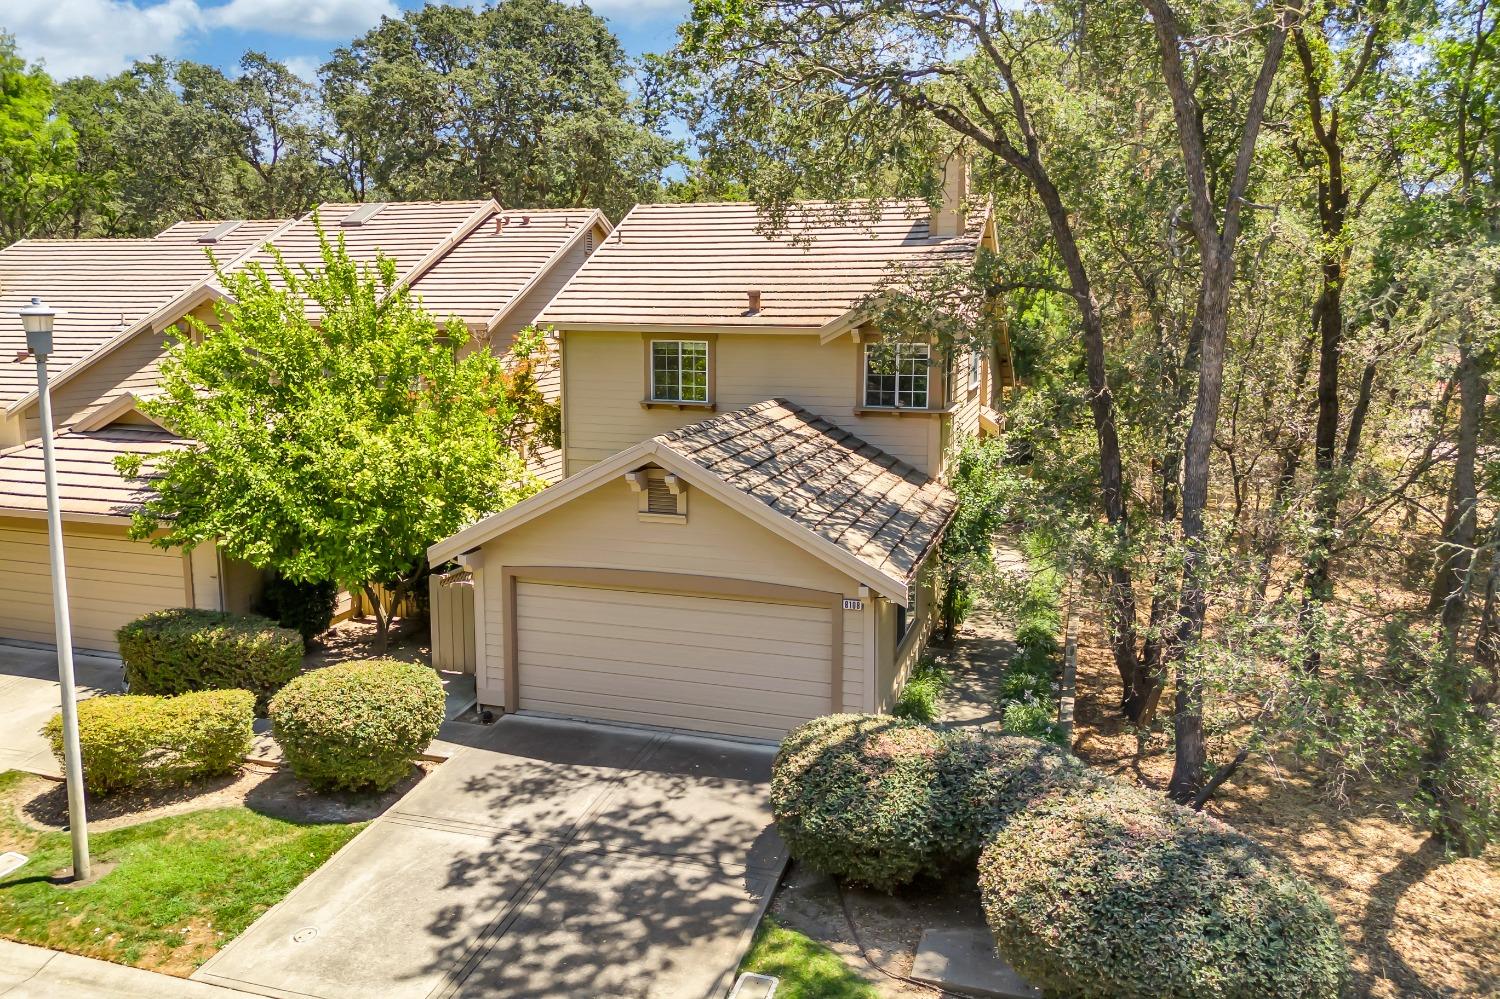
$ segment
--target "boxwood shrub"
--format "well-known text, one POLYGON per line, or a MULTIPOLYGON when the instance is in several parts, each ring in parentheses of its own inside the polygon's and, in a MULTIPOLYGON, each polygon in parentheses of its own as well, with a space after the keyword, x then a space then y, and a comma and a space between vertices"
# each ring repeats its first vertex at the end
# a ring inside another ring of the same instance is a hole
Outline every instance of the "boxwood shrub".
POLYGON ((127 686, 132 694, 171 695, 200 690, 250 689, 262 709, 271 695, 300 671, 304 649, 301 636, 261 616, 184 608, 148 613, 116 631, 127 686))
POLYGON ((1349 978, 1348 959, 1336 921, 1316 891, 1286 864, 1263 847, 1224 824, 1129 785, 1111 783, 1041 801, 996 828, 980 860, 980 884, 985 913, 1001 954, 1026 978, 1047 993, 1082 997, 1260 999, 1337 997, 1349 978))
MULTIPOLYGON (((78 703, 80 746, 87 789, 100 795, 143 786, 177 784, 233 771, 251 748, 255 695, 241 689, 189 693, 174 697, 130 695, 99 696, 78 703)), ((55 756, 63 762, 61 716, 54 716, 44 728, 55 756)))
POLYGON ((787 735, 773 767, 770 798, 778 829, 793 856, 810 867, 848 881, 891 892, 923 875, 936 875, 977 857, 985 832, 1039 796, 1087 784, 1094 778, 1070 755, 1030 739, 977 735, 965 730, 945 730, 887 716, 843 714, 816 718, 787 735))
POLYGON ((269 712, 275 737, 294 772, 318 788, 333 790, 386 790, 409 774, 414 762, 436 735, 444 719, 445 692, 435 671, 425 665, 385 659, 347 662, 314 670, 291 681, 271 700, 269 712))

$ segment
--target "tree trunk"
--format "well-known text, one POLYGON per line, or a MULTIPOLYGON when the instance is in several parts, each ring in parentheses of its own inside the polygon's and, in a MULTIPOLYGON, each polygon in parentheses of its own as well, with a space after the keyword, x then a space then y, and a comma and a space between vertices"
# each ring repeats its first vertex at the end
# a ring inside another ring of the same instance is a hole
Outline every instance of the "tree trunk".
MULTIPOLYGON (((1201 294, 1204 334, 1196 404, 1185 447, 1182 498, 1183 577, 1177 611, 1178 626, 1171 654, 1180 667, 1188 648, 1200 638, 1207 610, 1205 529, 1204 516, 1207 505, 1212 444, 1221 399, 1229 301, 1233 272, 1232 252, 1222 246, 1204 261, 1201 294)), ((1186 803, 1194 800, 1202 787, 1206 762, 1206 746, 1203 725, 1203 686, 1198 680, 1179 675, 1174 723, 1176 746, 1174 768, 1167 792, 1175 800, 1186 803)))
MULTIPOLYGON (((1442 543, 1447 554, 1438 567, 1442 580, 1434 584, 1434 593, 1444 593, 1439 621, 1444 635, 1444 668, 1447 674, 1440 685, 1444 696, 1470 704, 1474 693, 1459 660, 1459 641, 1467 610, 1477 526, 1477 454, 1487 386, 1472 344, 1461 342, 1457 376, 1461 403, 1453 491, 1454 511, 1450 531, 1442 543)), ((1439 724, 1429 732, 1420 784, 1437 805, 1437 834, 1449 846, 1471 856, 1476 845, 1466 820, 1468 807, 1460 791, 1440 776, 1450 761, 1452 748, 1445 730, 1439 724)))
POLYGON ((388 650, 389 627, 390 622, 388 612, 381 598, 380 592, 373 583, 366 583, 362 585, 362 590, 370 604, 376 621, 375 645, 375 653, 383 655, 388 650))

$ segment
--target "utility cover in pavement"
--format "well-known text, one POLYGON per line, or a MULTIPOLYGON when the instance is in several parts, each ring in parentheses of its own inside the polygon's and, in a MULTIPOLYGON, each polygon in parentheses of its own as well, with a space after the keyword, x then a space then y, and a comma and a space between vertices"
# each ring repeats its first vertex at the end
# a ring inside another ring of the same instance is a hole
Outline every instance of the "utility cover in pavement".
POLYGON ((952 991, 989 999, 1040 999, 1041 992, 1021 978, 995 951, 993 939, 986 929, 925 930, 915 956, 910 977, 919 981, 952 991))

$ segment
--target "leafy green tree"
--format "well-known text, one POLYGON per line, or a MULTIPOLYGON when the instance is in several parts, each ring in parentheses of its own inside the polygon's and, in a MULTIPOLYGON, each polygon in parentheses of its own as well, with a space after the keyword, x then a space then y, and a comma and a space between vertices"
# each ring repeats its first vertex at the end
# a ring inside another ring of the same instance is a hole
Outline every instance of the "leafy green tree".
MULTIPOLYGON (((257 266, 221 277, 232 298, 218 307, 218 328, 197 324, 179 334, 162 366, 161 395, 143 404, 145 412, 195 443, 160 460, 157 489, 133 524, 134 536, 162 546, 217 544, 229 555, 296 581, 330 580, 367 594, 376 610, 379 645, 385 645, 391 611, 428 574, 426 547, 484 514, 509 506, 541 486, 525 467, 526 439, 547 406, 537 388, 534 358, 544 347, 540 333, 520 336, 506 359, 483 350, 456 357, 468 334, 460 324, 443 331, 396 282, 395 264, 383 257, 374 269, 354 263, 341 245, 323 237, 323 268, 294 270, 280 261, 269 274, 257 266)), ((140 462, 126 460, 120 468, 135 475, 140 462)))
POLYGON ((74 153, 73 132, 55 107, 53 82, 41 68, 28 67, 19 55, 13 37, 0 32, 0 245, 47 231, 53 221, 63 213, 74 188, 72 165, 74 153))
POLYGON ((388 20, 336 51, 322 70, 322 95, 331 116, 378 190, 396 199, 493 197, 509 207, 599 207, 617 219, 637 201, 653 199, 664 168, 674 161, 675 145, 663 137, 626 88, 629 69, 623 50, 602 19, 586 8, 552 0, 505 0, 479 9, 433 4, 388 20))

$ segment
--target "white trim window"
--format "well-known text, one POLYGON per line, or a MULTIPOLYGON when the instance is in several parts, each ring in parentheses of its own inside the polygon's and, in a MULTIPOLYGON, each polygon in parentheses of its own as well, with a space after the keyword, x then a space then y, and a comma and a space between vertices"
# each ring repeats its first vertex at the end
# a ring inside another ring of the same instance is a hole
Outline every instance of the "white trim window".
POLYGON ((981 378, 983 353, 980 347, 976 346, 971 349, 969 360, 969 369, 968 376, 969 382, 968 389, 971 393, 979 391, 981 378))
POLYGON ((708 399, 708 380, 709 346, 707 341, 681 340, 653 340, 651 344, 651 376, 650 397, 652 401, 679 403, 706 403, 708 399))
POLYGON ((897 344, 889 346, 869 344, 865 349, 864 407, 929 409, 931 381, 931 352, 928 344, 897 344))

